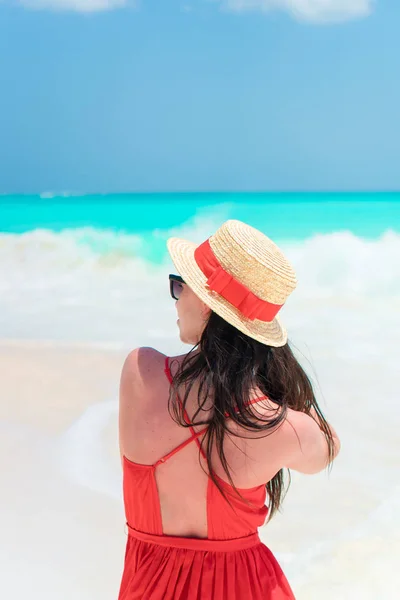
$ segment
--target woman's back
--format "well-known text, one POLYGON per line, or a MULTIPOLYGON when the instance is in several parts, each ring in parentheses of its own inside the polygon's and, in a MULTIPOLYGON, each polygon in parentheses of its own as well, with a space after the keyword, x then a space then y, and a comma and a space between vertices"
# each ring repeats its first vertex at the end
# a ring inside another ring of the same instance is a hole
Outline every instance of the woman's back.
MULTIPOLYGON (((178 364, 182 357, 170 359, 150 348, 141 351, 141 371, 144 375, 142 383, 143 391, 131 412, 130 423, 125 421, 129 432, 125 435, 123 463, 125 478, 125 489, 134 487, 134 482, 154 477, 159 502, 163 534, 204 538, 217 538, 216 531, 226 531, 228 526, 223 524, 224 517, 231 516, 231 509, 216 487, 210 484, 211 480, 207 474, 207 461, 199 447, 206 430, 205 426, 196 426, 192 428, 182 428, 172 420, 167 408, 167 401, 171 379, 170 364, 178 364), (223 507, 223 515, 219 515, 219 506, 223 507)), ((244 438, 225 437, 225 451, 229 464, 234 466, 232 474, 235 485, 247 499, 259 502, 248 515, 245 505, 232 490, 221 465, 217 451, 213 452, 212 460, 214 472, 224 489, 231 494, 230 500, 235 506, 236 513, 241 513, 244 523, 242 535, 254 530, 263 523, 267 514, 265 480, 257 481, 253 471, 249 470, 248 458, 244 455, 244 438), (255 515, 256 526, 249 524, 250 515, 255 515)), ((226 532, 223 537, 238 538, 241 531, 240 524, 236 522, 236 526, 229 524, 230 533, 226 532)), ((187 408, 187 416, 189 421, 196 408, 196 397, 193 393, 187 408)), ((207 420, 210 410, 202 414, 202 420, 207 420)), ((262 441, 251 439, 252 444, 262 441)), ((259 403, 264 400, 255 398, 259 403)))
MULTIPOLYGON (((205 433, 205 425, 195 425, 192 431, 188 428, 179 426, 171 417, 167 402, 171 380, 166 370, 166 356, 150 348, 140 348, 128 357, 125 368, 126 385, 128 389, 126 406, 120 406, 120 427, 125 466, 128 461, 150 466, 173 450, 191 439, 191 433, 201 433, 196 444, 194 440, 154 470, 160 501, 164 532, 173 535, 207 537, 207 508, 205 504, 209 479, 206 460, 199 447, 205 433)), ((261 432, 251 432, 226 418, 226 425, 231 434, 224 437, 224 451, 235 486, 240 490, 264 486, 284 467, 290 467, 305 473, 317 472, 324 467, 324 453, 315 442, 325 444, 323 436, 314 420, 302 413, 289 409, 286 418, 275 431, 266 435, 261 432), (315 434, 314 443, 310 448, 309 441, 311 434, 315 434)), ((258 402, 251 405, 255 423, 258 417, 265 419, 277 410, 277 405, 264 397, 259 398, 255 394, 251 397, 258 402)), ((215 444, 210 455, 214 473, 222 483, 229 485, 215 444)), ((198 407, 198 386, 193 386, 186 405, 187 415, 190 422, 198 407)), ((196 419, 204 422, 210 418, 212 406, 211 400, 196 419)), ((184 355, 168 359, 173 372, 181 366, 184 355)))

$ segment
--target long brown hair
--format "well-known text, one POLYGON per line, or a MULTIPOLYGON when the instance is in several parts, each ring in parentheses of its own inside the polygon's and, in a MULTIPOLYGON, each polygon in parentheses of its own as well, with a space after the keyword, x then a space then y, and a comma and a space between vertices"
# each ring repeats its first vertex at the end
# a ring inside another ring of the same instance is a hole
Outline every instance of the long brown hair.
MULTIPOLYGON (((246 502, 233 483, 223 448, 224 437, 227 430, 225 414, 240 426, 249 431, 267 432, 276 428, 285 419, 288 408, 309 414, 313 406, 321 429, 327 439, 329 462, 334 458, 334 444, 329 426, 322 414, 315 397, 311 381, 297 360, 288 344, 281 347, 273 347, 260 343, 239 331, 212 311, 198 344, 185 356, 173 378, 168 404, 168 409, 173 419, 181 426, 188 427, 176 398, 179 392, 184 408, 194 383, 198 384, 198 408, 192 418, 192 425, 208 424, 208 429, 202 441, 207 459, 208 471, 213 481, 228 502, 225 491, 214 475, 211 463, 211 452, 215 441, 220 460, 229 481, 236 493, 246 502), (258 389, 279 406, 275 418, 255 418, 251 406, 247 404, 252 389, 258 389), (212 398, 211 417, 205 420, 198 417, 212 398)), ((266 485, 269 502, 269 519, 279 510, 286 491, 284 473, 282 468, 266 485)))

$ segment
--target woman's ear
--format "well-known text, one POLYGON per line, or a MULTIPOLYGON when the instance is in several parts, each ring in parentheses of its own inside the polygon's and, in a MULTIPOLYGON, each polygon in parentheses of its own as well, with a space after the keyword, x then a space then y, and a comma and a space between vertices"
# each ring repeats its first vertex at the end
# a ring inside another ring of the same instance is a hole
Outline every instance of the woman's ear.
POLYGON ((208 321, 209 318, 212 311, 210 307, 208 307, 203 301, 202 304, 202 312, 201 310, 202 316, 204 321, 208 321))

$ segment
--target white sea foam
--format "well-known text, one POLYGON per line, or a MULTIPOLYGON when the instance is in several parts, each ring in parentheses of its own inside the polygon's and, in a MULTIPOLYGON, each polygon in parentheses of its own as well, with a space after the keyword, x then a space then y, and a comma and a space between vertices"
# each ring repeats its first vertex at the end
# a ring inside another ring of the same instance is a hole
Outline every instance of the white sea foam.
POLYGON ((54 458, 71 480, 88 489, 119 499, 121 498, 121 477, 116 469, 115 456, 106 451, 104 440, 104 435, 107 428, 112 422, 115 431, 117 427, 116 421, 118 406, 117 401, 108 401, 88 407, 81 416, 61 437, 54 458))

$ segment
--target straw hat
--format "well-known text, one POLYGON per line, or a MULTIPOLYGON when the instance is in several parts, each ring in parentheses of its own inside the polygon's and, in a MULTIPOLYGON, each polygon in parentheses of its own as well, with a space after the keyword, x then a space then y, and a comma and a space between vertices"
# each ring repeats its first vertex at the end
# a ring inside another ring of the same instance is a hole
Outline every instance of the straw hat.
POLYGON ((274 242, 258 230, 238 220, 228 220, 207 240, 199 245, 179 238, 170 238, 167 242, 168 251, 179 273, 194 292, 205 304, 225 320, 242 332, 260 342, 275 347, 283 346, 287 341, 287 332, 276 315, 296 286, 297 282, 294 269, 274 242))

